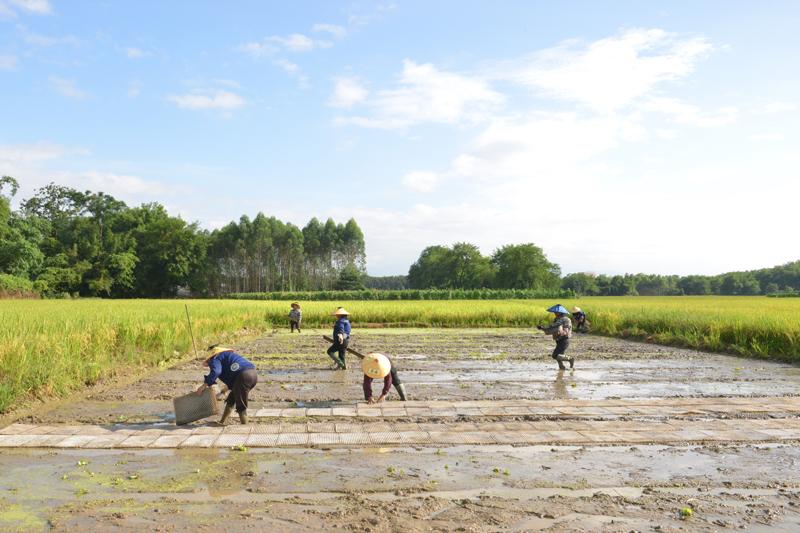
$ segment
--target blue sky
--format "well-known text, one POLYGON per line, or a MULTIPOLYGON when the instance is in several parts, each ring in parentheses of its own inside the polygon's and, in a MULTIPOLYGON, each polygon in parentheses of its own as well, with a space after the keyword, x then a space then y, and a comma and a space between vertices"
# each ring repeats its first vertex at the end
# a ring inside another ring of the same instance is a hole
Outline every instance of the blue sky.
POLYGON ((70 2, 54 0, 0 0, 0 171, 22 182, 21 198, 50 181, 112 194, 131 204, 154 200, 209 229, 259 211, 302 225, 313 216, 344 221, 353 215, 365 231, 370 274, 404 274, 426 245, 475 242, 487 254, 506 243, 536 242, 566 272, 712 273, 769 266, 800 258, 800 244, 793 238, 799 186, 800 4, 793 2, 535 2, 531 1, 253 2, 70 2))

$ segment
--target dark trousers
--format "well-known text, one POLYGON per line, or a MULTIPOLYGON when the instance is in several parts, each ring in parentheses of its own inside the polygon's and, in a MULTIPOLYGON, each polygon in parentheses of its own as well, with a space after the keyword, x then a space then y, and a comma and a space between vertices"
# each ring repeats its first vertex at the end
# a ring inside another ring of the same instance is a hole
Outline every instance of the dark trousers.
POLYGON ((343 368, 346 366, 345 357, 347 347, 349 342, 349 338, 345 338, 343 343, 340 344, 337 338, 327 351, 327 353, 339 366, 343 368), (333 354, 338 354, 338 358, 333 354))
POLYGON ((256 386, 258 379, 258 375, 256 369, 248 369, 240 372, 234 383, 226 400, 226 405, 231 406, 235 404, 237 413, 241 413, 247 410, 249 392, 256 386))
POLYGON ((556 346, 551 357, 559 361, 559 358, 564 359, 563 356, 567 350, 569 346, 569 337, 562 337, 556 341, 556 346))
POLYGON ((291 333, 292 331, 292 334, 296 328, 299 334, 300 332, 300 323, 301 322, 297 321, 290 320, 291 333))

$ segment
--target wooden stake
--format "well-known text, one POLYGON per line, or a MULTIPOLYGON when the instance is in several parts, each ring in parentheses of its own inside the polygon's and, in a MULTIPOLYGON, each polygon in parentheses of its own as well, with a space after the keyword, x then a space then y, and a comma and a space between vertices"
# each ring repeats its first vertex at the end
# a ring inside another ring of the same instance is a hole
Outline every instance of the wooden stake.
POLYGON ((189 330, 191 338, 194 351, 196 358, 199 358, 194 337, 190 318, 188 308, 188 304, 185 304, 185 309, 187 320, 189 330))

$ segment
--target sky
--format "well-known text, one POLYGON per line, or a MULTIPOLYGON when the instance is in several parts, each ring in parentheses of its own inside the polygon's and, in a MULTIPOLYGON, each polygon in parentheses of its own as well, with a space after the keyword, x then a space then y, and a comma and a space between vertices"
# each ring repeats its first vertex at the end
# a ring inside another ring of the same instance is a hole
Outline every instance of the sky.
POLYGON ((171 212, 210 230, 260 211, 302 227, 311 218, 356 219, 366 235, 368 273, 376 275, 404 274, 426 246, 473 242, 487 255, 502 245, 533 242, 564 272, 706 274, 766 267, 800 259, 800 241, 796 235, 800 179, 800 3, 773 1, 505 1, 439 0, 265 2, 0 0, 0 173, 19 179, 18 201, 51 181, 79 189, 107 192, 131 205, 159 201, 171 212))

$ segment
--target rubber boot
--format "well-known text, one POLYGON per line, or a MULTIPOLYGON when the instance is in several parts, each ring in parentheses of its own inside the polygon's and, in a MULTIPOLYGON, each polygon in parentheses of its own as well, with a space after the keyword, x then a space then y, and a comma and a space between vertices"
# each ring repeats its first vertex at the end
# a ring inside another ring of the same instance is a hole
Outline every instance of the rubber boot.
POLYGON ((248 417, 247 412, 246 410, 239 413, 239 418, 242 425, 247 425, 248 421, 248 417))
POLYGON ((330 353, 328 353, 328 355, 334 362, 338 368, 341 368, 342 367, 342 363, 338 356, 330 353))
POLYGON ((568 368, 572 369, 574 368, 574 364, 575 360, 574 357, 570 357, 568 360, 570 367, 568 368))
POLYGON ((229 417, 233 410, 233 405, 226 404, 221 418, 219 422, 219 425, 224 425, 228 417, 229 417))
POLYGON ((400 397, 401 401, 407 401, 405 386, 404 384, 400 384, 395 387, 400 397))

